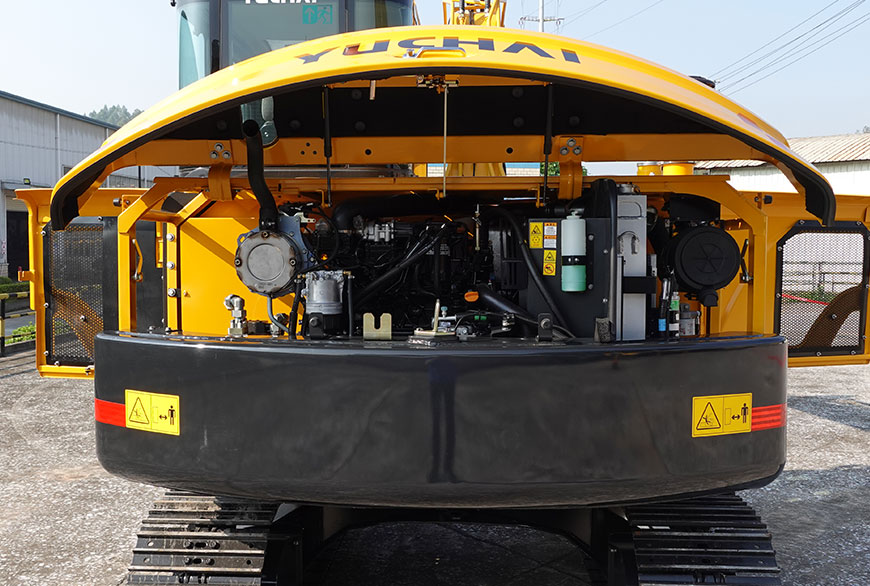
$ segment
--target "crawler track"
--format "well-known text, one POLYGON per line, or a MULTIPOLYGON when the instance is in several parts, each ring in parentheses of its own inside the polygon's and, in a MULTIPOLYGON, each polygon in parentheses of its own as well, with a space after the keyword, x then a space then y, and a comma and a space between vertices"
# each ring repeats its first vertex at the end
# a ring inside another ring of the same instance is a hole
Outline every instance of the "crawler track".
POLYGON ((128 584, 151 585, 178 584, 197 584, 263 586, 270 583, 264 577, 266 554, 270 540, 270 528, 279 505, 213 497, 174 491, 170 491, 153 504, 137 535, 137 541, 128 575, 128 584))
POLYGON ((660 504, 629 507, 625 512, 631 529, 637 568, 637 581, 640 586, 659 586, 679 584, 719 584, 765 586, 781 586, 780 571, 767 527, 753 509, 736 495, 722 495, 660 504))
MULTIPOLYGON (((299 547, 287 547, 288 538, 297 546, 301 533, 275 532, 278 504, 219 498, 170 490, 155 503, 140 528, 128 576, 128 584, 148 585, 193 584, 252 586, 279 586, 302 581, 299 547), (287 565, 295 579, 285 580, 287 565)), ((631 537, 621 542, 620 566, 607 583, 613 586, 669 586, 683 584, 723 584, 739 586, 782 586, 768 528, 751 507, 734 494, 658 504, 633 506, 624 509, 631 537)))

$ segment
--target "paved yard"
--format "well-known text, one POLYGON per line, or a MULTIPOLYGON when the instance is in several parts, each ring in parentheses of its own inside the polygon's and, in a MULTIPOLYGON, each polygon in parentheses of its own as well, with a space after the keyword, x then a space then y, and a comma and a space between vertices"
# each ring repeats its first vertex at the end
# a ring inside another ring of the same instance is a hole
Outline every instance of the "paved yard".
MULTIPOLYGON (((115 586, 123 582, 137 523, 160 490, 108 476, 99 466, 93 452, 93 399, 91 382, 41 379, 34 374, 32 352, 0 359, 0 498, 5 504, 0 520, 0 584, 115 586)), ((840 367, 836 368, 792 370, 789 405, 790 461, 784 475, 772 486, 743 494, 758 508, 773 529, 780 560, 785 569, 784 583, 791 586, 870 585, 870 367, 840 367)), ((388 584, 414 585, 421 572, 439 584, 472 584, 585 584, 579 555, 550 536, 521 528, 510 530, 440 524, 422 529, 413 525, 387 526, 350 533, 336 543, 335 564, 354 567, 363 575, 391 575, 388 584), (539 563, 541 547, 554 556, 545 564, 539 563)))

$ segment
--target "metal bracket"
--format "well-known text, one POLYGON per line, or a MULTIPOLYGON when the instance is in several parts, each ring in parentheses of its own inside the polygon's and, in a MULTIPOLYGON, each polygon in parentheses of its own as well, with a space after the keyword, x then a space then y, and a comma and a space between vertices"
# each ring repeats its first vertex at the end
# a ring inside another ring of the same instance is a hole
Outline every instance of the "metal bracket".
POLYGON ((363 339, 370 341, 388 341, 392 340, 392 315, 389 313, 385 313, 380 316, 380 328, 375 327, 375 316, 371 313, 365 313, 363 316, 363 339))

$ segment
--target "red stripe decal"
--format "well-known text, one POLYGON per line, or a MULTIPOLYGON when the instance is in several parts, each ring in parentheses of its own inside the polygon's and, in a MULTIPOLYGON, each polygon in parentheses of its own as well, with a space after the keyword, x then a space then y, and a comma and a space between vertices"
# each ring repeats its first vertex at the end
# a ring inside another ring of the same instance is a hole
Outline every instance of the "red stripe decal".
POLYGON ((770 406, 756 407, 752 408, 752 431, 776 428, 785 426, 786 420, 786 409, 784 404, 770 406))
POLYGON ((103 423, 122 427, 126 427, 126 409, 124 404, 106 401, 95 398, 95 417, 96 421, 103 423))

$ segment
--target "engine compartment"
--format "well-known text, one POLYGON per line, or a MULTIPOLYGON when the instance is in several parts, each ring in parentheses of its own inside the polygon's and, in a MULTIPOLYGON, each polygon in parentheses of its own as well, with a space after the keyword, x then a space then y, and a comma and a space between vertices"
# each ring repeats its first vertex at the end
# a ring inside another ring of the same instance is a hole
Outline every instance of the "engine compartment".
POLYGON ((413 194, 347 198, 328 211, 313 202, 281 203, 273 229, 258 228, 239 235, 233 263, 241 285, 253 293, 267 297, 268 321, 247 316, 243 295, 232 293, 224 301, 231 314, 229 337, 269 336, 284 340, 325 339, 403 340, 426 346, 504 338, 561 343, 606 343, 696 337, 702 334, 702 312, 718 305, 718 291, 733 281, 740 270, 743 254, 734 238, 723 228, 719 203, 698 196, 673 194, 665 198, 647 196, 634 184, 602 179, 595 181, 576 200, 555 200, 538 207, 534 198, 506 198, 497 202, 482 198, 413 194), (283 298, 291 310, 275 314, 272 301, 283 298))

